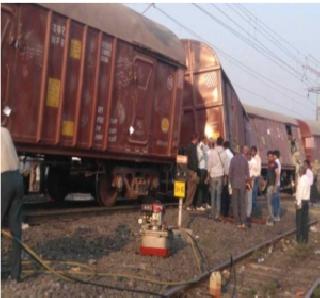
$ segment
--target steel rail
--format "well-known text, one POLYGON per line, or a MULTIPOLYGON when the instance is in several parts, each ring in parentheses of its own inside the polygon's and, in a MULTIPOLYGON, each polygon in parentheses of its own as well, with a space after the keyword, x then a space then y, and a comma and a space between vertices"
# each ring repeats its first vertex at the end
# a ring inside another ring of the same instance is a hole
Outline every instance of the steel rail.
MULTIPOLYGON (((67 208, 48 210, 26 210, 23 215, 26 222, 31 223, 35 223, 42 222, 46 220, 55 219, 63 217, 74 216, 79 216, 84 214, 92 216, 99 215, 106 213, 113 214, 111 213, 119 212, 123 213, 124 212, 139 211, 142 205, 130 205, 128 206, 102 207, 85 207, 71 208, 67 208)), ((179 205, 176 203, 164 203, 165 208, 177 207, 179 205)))
MULTIPOLYGON (((227 260, 221 262, 209 270, 201 274, 194 282, 170 288, 163 293, 163 297, 172 297, 190 288, 195 286, 210 276, 211 272, 220 271, 230 267, 231 263, 231 260, 227 260)), ((249 249, 233 257, 233 262, 238 262, 243 259, 249 256, 256 251, 261 249, 271 244, 273 244, 279 241, 283 238, 290 236, 296 232, 296 228, 292 228, 286 232, 252 247, 249 249)), ((318 220, 313 220, 315 221, 309 222, 309 226, 313 225, 318 223, 318 220)))
POLYGON ((318 286, 320 286, 320 277, 318 278, 317 278, 307 293, 306 292, 305 298, 311 298, 313 293, 318 286))

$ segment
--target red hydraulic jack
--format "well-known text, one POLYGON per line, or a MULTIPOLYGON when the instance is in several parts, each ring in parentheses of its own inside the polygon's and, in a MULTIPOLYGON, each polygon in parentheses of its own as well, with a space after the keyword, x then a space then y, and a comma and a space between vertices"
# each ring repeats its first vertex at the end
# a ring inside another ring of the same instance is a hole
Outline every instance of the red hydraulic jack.
POLYGON ((163 223, 164 213, 165 210, 163 205, 159 202, 148 204, 142 204, 141 208, 144 214, 138 221, 141 226, 140 231, 141 238, 140 253, 142 255, 167 257, 170 253, 170 248, 171 230, 166 227, 163 223))

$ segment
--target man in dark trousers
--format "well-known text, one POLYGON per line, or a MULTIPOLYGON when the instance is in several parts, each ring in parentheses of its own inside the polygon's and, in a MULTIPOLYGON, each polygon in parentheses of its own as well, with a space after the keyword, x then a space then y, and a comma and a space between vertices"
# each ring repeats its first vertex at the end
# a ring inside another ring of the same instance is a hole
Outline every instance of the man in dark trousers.
POLYGON ((308 227, 309 219, 309 210, 310 194, 310 190, 311 186, 309 177, 307 175, 307 169, 305 166, 301 166, 299 170, 299 175, 296 192, 296 238, 298 243, 307 243, 308 241, 309 225, 308 227))
POLYGON ((195 194, 197 189, 197 185, 199 180, 197 173, 198 168, 198 164, 197 147, 198 139, 197 135, 193 135, 192 139, 190 144, 186 147, 185 152, 188 158, 187 167, 187 193, 186 197, 185 206, 187 210, 191 210, 193 207, 193 202, 195 194))
POLYGON ((274 208, 273 199, 275 194, 277 190, 277 184, 280 178, 280 174, 278 165, 275 159, 274 153, 272 151, 268 151, 267 156, 268 161, 267 174, 267 188, 266 186, 267 191, 266 195, 267 199, 267 203, 269 216, 266 224, 270 226, 273 226, 275 221, 274 212, 274 208))
MULTIPOLYGON (((1 223, 3 227, 5 217, 8 216, 9 226, 12 236, 20 240, 21 238, 21 219, 22 199, 24 187, 23 186, 23 179, 19 171, 19 160, 12 141, 9 131, 5 127, 1 127, 1 223)), ((11 265, 11 278, 19 282, 21 270, 21 245, 13 239, 12 242, 11 265)))
POLYGON ((237 154, 231 159, 229 171, 229 179, 231 184, 232 190, 232 206, 234 219, 237 226, 241 228, 245 228, 246 220, 246 185, 249 178, 249 169, 248 162, 246 157, 249 151, 249 146, 242 146, 242 153, 237 154))
POLYGON ((224 149, 227 156, 227 158, 225 164, 225 174, 223 186, 221 196, 221 212, 224 217, 228 217, 229 215, 230 200, 229 185, 229 171, 231 159, 232 159, 234 155, 230 147, 230 142, 225 140, 224 145, 224 149))

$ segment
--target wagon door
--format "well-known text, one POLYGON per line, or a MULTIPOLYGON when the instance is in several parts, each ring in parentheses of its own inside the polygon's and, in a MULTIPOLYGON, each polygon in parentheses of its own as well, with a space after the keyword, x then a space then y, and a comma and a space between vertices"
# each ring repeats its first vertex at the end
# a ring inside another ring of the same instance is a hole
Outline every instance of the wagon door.
POLYGON ((153 89, 154 81, 154 68, 155 60, 138 52, 129 44, 119 41, 117 44, 117 56, 115 66, 114 76, 115 76, 109 125, 108 130, 108 150, 115 152, 123 152, 139 154, 148 152, 149 148, 149 137, 151 113, 151 109, 154 93, 153 89))
POLYGON ((3 109, 6 105, 10 106, 9 98, 9 91, 10 85, 14 80, 12 74, 13 61, 15 60, 14 52, 13 47, 10 43, 10 37, 12 38, 15 34, 15 27, 17 23, 12 6, 10 7, 2 4, 1 7, 1 59, 1 104, 3 109))
POLYGON ((133 144, 143 145, 147 146, 149 138, 150 123, 151 111, 153 92, 153 69, 154 65, 152 60, 146 58, 140 55, 137 55, 134 60, 134 80, 133 89, 134 95, 133 99, 132 108, 131 121, 129 129, 129 142, 133 144))
POLYGON ((2 72, 6 80, 2 81, 4 90, 5 101, 3 103, 7 104, 12 110, 10 117, 9 128, 13 136, 15 141, 21 141, 30 142, 39 141, 41 131, 42 111, 45 94, 45 73, 46 69, 44 60, 45 42, 48 37, 48 31, 50 16, 46 10, 29 5, 13 6, 1 9, 9 13, 8 17, 4 17, 2 28, 6 44, 3 48, 2 57, 8 59, 2 66, 2 72))

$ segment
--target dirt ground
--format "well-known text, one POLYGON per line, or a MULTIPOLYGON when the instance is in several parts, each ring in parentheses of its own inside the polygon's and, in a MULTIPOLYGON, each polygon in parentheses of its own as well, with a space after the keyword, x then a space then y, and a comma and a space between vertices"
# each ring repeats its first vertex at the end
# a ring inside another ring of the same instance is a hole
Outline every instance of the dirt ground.
MULTIPOLYGON (((45 260, 54 260, 51 264, 55 269, 66 270, 72 275, 87 281, 138 290, 143 290, 160 293, 166 289, 166 285, 155 285, 148 282, 135 280, 132 276, 145 278, 168 282, 189 280, 199 274, 194 255, 191 245, 180 239, 176 239, 173 244, 172 254, 168 258, 140 256, 138 252, 140 241, 138 219, 140 214, 137 210, 132 212, 80 219, 76 220, 68 219, 45 223, 37 226, 31 226, 23 231, 23 241, 45 260), (100 273, 117 274, 127 274, 131 278, 104 276, 100 273), (78 262, 71 264, 66 261, 78 262)), ((230 222, 216 222, 210 219, 207 212, 183 212, 183 226, 192 229, 193 233, 204 256, 206 266, 210 268, 233 255, 240 253, 254 245, 280 234, 293 227, 295 222, 293 201, 286 201, 282 204, 284 211, 281 221, 272 227, 254 223, 251 228, 242 231, 230 222)), ((1 292, 4 297, 152 297, 151 294, 136 293, 109 289, 101 287, 67 281, 42 271, 24 252, 23 257, 23 278, 21 283, 17 283, 7 278, 5 273, 10 243, 7 239, 2 239, 2 287, 1 292)), ((178 209, 168 209, 165 216, 167 224, 175 226, 177 222, 178 209)), ((319 217, 319 213, 311 211, 311 218, 319 217)))
MULTIPOLYGON (((235 296, 240 298, 255 297, 253 298, 276 297, 305 297, 306 294, 320 276, 320 222, 310 229, 308 244, 297 244, 295 240, 295 235, 282 239, 274 245, 271 245, 255 252, 247 258, 239 262, 230 270, 230 267, 222 272, 222 298, 230 298, 235 296)), ((198 286, 189 290, 183 297, 210 297, 209 292, 209 280, 206 280, 198 286)), ((320 297, 320 292, 316 288, 313 298, 320 297)), ((320 217, 320 210, 317 210, 317 216, 320 217)))

